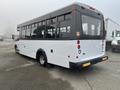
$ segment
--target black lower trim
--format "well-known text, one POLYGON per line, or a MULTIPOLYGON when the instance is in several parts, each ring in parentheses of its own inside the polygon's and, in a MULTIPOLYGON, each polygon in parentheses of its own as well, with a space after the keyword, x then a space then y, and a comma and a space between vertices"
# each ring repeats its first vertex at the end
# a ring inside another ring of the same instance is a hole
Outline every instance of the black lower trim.
POLYGON ((112 49, 115 49, 120 50, 120 45, 112 45, 112 49))
POLYGON ((70 62, 69 63, 71 69, 79 69, 83 68, 83 64, 90 63, 91 65, 104 61, 106 61, 102 59, 106 58, 107 61, 108 57, 109 56, 105 56, 105 57, 102 57, 90 60, 84 62, 80 62, 76 63, 70 62))

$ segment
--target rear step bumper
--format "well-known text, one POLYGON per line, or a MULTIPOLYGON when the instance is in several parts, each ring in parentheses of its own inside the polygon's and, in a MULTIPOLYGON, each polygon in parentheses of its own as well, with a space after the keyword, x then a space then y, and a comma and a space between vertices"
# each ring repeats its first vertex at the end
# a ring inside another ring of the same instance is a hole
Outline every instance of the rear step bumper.
POLYGON ((85 67, 92 66, 90 65, 96 64, 100 62, 102 62, 108 60, 108 56, 103 56, 105 57, 96 58, 88 61, 75 63, 71 62, 69 62, 70 68, 73 69, 81 69, 85 67))

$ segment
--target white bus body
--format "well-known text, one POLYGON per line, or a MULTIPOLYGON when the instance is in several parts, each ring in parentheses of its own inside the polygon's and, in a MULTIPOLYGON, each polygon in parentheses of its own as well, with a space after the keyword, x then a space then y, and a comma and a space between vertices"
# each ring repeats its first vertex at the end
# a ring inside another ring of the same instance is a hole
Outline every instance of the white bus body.
MULTIPOLYGON (((67 23, 70 21, 66 21, 64 24, 64 21, 60 23, 55 25, 56 29, 52 29, 52 33, 54 31, 56 32, 52 34, 50 33, 52 35, 58 33, 58 27, 59 27, 59 31, 59 32, 64 33, 60 36, 62 37, 58 39, 56 35, 54 39, 49 38, 45 39, 46 36, 43 36, 45 32, 41 32, 37 31, 37 32, 42 34, 43 38, 42 36, 43 39, 35 39, 37 38, 31 39, 32 35, 31 33, 29 39, 25 39, 26 36, 27 38, 29 37, 25 35, 25 37, 16 42, 15 47, 16 52, 19 52, 17 53, 36 59, 38 59, 39 54, 45 54, 45 55, 47 62, 48 63, 53 64, 64 67, 69 68, 80 68, 89 66, 93 64, 107 60, 108 58, 109 57, 105 56, 105 45, 104 26, 103 24, 104 20, 102 14, 93 8, 82 4, 76 3, 69 6, 54 12, 44 16, 19 25, 18 24, 19 32, 22 27, 24 31, 24 27, 23 26, 32 24, 33 22, 35 26, 36 25, 35 22, 44 21, 40 18, 47 20, 47 17, 52 17, 52 14, 54 18, 57 14, 59 17, 59 14, 63 15, 66 11, 70 11, 72 15, 72 19, 70 22, 72 23, 67 23), (88 20, 84 19, 83 19, 81 23, 81 19, 79 15, 81 15, 80 10, 86 15, 82 18, 88 18, 88 20), (73 35, 75 39, 71 38, 68 39, 62 38, 64 35, 65 33, 65 37, 68 35, 73 35), (81 25, 85 30, 83 31, 86 35, 87 36, 82 36, 82 31, 80 31, 78 30, 81 30, 81 25), (87 31, 85 31, 89 28, 91 30, 87 31), (72 34, 68 34, 69 32, 73 32, 72 34), (67 25, 66 28, 64 28, 65 26, 65 24, 67 25), (78 13, 77 9, 80 9, 78 13), (95 29, 98 29, 98 31, 95 31, 95 29), (95 15, 95 20, 94 17, 94 13, 95 15), (86 26, 88 23, 88 27, 86 26), (100 34, 102 31, 102 35, 100 34), (87 34, 92 33, 89 35, 87 34), (89 16, 87 16, 88 13, 89 16), (93 21, 90 20, 93 19, 93 21), (64 27, 62 28, 60 28, 60 27, 64 27), (92 30, 94 31, 89 31, 92 30), (96 36, 93 35, 95 34, 96 36), (89 14, 88 12, 89 10, 89 14), (98 16, 98 20, 97 18, 98 16), (100 24, 99 22, 100 20, 100 24)), ((44 26, 40 26, 42 27, 39 27, 39 30, 44 28, 44 26)), ((48 35, 48 33, 51 29, 50 28, 47 32, 48 35)), ((58 21, 60 20, 58 19, 57 19, 58 21)), ((34 36, 37 37, 39 36, 34 36)))

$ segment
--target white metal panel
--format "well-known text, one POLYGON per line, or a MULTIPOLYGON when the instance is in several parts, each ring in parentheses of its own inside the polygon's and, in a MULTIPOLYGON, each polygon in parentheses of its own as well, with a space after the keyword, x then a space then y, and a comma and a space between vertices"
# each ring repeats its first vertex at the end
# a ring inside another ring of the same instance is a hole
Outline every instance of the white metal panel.
POLYGON ((80 47, 81 53, 81 54, 78 53, 77 42, 77 40, 20 40, 20 41, 15 44, 17 44, 20 51, 20 55, 21 54, 34 58, 36 58, 36 54, 38 49, 40 49, 40 48, 44 50, 46 54, 48 59, 48 63, 49 63, 61 66, 68 68, 69 68, 69 62, 80 62, 89 60, 103 56, 105 53, 105 40, 104 43, 104 51, 102 48, 102 40, 80 40, 80 44, 81 48, 80 47), (51 49, 53 49, 53 53, 51 53, 51 49), (80 58, 75 58, 78 56, 80 58))
POLYGON ((80 59, 81 61, 90 60, 95 58, 102 57, 105 53, 105 40, 104 42, 104 46, 102 47, 103 42, 101 41, 103 40, 81 40, 81 52, 80 59))

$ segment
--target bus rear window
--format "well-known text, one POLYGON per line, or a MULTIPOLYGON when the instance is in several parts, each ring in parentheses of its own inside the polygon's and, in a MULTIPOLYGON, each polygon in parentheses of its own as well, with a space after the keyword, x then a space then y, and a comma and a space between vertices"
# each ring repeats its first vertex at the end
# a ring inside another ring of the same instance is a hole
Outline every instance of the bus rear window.
POLYGON ((100 36, 101 34, 102 27, 101 29, 102 26, 102 23, 100 19, 94 18, 89 16, 83 15, 82 16, 82 25, 83 33, 84 35, 93 36, 100 36))

